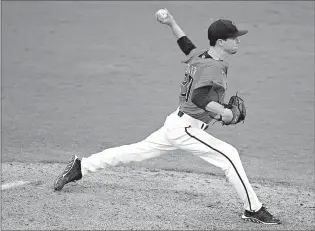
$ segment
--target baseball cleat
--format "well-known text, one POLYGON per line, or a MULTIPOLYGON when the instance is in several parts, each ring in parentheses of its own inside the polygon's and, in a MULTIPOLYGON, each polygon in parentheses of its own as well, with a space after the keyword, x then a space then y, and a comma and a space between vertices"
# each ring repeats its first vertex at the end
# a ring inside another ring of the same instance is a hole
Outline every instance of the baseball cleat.
POLYGON ((250 221, 255 223, 272 224, 272 225, 281 224, 281 222, 280 220, 275 218, 268 212, 264 206, 257 212, 252 212, 245 210, 244 214, 242 215, 242 219, 244 219, 246 221, 250 221))
POLYGON ((81 160, 75 155, 73 155, 69 161, 65 169, 57 178, 54 184, 54 188, 56 191, 60 191, 64 186, 65 184, 79 180, 82 178, 81 165, 81 160))

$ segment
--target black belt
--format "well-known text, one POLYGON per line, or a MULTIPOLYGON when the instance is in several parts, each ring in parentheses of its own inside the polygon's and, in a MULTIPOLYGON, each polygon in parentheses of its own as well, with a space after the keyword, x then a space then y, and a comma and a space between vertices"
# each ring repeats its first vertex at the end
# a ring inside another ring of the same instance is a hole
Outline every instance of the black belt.
POLYGON ((178 113, 179 118, 180 116, 181 118, 184 114, 184 112, 180 111, 178 113))
MULTIPOLYGON (((208 125, 204 124, 202 124, 201 128, 202 130, 206 130, 208 127, 208 125)), ((185 114, 184 112, 180 111, 178 111, 178 116, 181 117, 185 114)))

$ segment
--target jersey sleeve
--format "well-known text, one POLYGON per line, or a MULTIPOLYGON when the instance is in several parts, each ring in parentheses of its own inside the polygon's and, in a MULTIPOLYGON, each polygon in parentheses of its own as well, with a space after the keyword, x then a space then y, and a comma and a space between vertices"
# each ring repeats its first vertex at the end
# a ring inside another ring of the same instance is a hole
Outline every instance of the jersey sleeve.
POLYGON ((211 66, 206 66, 203 71, 195 85, 195 89, 206 86, 223 87, 221 88, 226 89, 226 85, 225 74, 224 70, 219 66, 215 65, 209 65, 211 66))

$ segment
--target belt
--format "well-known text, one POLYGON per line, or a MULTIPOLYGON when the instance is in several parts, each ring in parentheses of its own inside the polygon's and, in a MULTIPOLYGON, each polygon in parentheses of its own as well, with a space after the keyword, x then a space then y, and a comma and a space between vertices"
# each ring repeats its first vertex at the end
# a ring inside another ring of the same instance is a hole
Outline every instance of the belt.
MULTIPOLYGON (((204 123, 203 122, 200 128, 203 130, 206 130, 208 127, 208 125, 204 123)), ((184 115, 185 115, 185 114, 184 112, 180 111, 179 110, 177 114, 180 118, 181 117, 184 115)), ((190 116, 188 115, 186 113, 187 116, 190 116)))
POLYGON ((178 116, 181 117, 185 114, 184 112, 180 111, 178 111, 178 116))

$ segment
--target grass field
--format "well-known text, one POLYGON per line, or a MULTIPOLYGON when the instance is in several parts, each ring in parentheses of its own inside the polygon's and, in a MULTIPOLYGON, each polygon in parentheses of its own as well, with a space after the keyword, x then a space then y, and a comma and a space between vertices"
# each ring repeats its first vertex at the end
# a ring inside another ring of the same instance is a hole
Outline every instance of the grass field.
POLYGON ((3 1, 2 6, 2 78, 1 86, 2 128, 1 140, 2 184, 24 180, 24 186, 2 190, 2 229, 211 229, 314 229, 314 2, 189 2, 161 2, 51 1, 15 2, 3 1), (183 78, 183 56, 170 29, 156 22, 154 14, 158 8, 169 8, 178 23, 199 48, 208 48, 207 29, 211 22, 220 17, 232 19, 238 27, 248 29, 249 33, 241 38, 241 46, 237 55, 229 58, 230 64, 227 98, 237 91, 245 99, 248 110, 246 123, 233 127, 222 127, 218 123, 209 127, 208 132, 233 145, 239 150, 244 167, 250 180, 257 188, 257 193, 285 223, 279 227, 268 227, 242 222, 239 218, 242 208, 233 190, 225 181, 220 171, 188 153, 177 152, 158 158, 102 171, 57 193, 52 190, 53 181, 71 155, 88 156, 106 148, 140 141, 162 125, 166 116, 176 109, 180 83, 183 78), (60 210, 73 217, 69 220, 60 215, 60 210), (225 214, 218 218, 218 213, 225 214))

